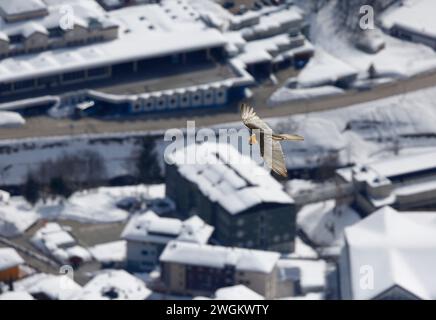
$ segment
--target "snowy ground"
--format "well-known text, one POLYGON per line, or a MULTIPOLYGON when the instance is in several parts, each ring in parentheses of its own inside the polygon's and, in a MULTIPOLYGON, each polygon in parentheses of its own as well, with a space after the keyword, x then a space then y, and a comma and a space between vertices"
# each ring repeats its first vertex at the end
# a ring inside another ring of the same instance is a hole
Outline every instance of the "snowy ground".
POLYGON ((329 155, 333 156, 338 165, 343 165, 380 159, 396 154, 421 153, 436 148, 436 102, 436 88, 431 88, 413 92, 330 111, 312 113, 303 115, 298 115, 287 118, 279 118, 267 119, 268 123, 277 131, 284 132, 294 132, 304 136, 306 141, 299 143, 289 143, 283 144, 283 151, 288 155, 287 160, 288 168, 314 167, 327 159, 329 155))
POLYGON ((344 240, 344 229, 348 226, 353 225, 361 219, 357 212, 347 206, 336 206, 335 200, 330 200, 325 202, 310 204, 303 207, 297 214, 297 224, 314 245, 325 247, 342 247, 344 240))
MULTIPOLYGON (((340 24, 340 13, 336 6, 337 0, 328 2, 322 9, 315 13, 311 12, 309 7, 299 0, 301 6, 307 11, 310 28, 310 40, 315 46, 315 55, 297 77, 297 88, 291 89, 285 86, 273 94, 269 102, 272 106, 283 102, 342 93, 340 90, 334 90, 330 87, 326 87, 345 75, 355 72, 358 76, 359 81, 370 78, 369 68, 373 66, 373 72, 371 76, 377 78, 369 85, 375 85, 379 83, 413 76, 425 72, 436 70, 436 54, 433 49, 425 45, 402 40, 391 36, 378 29, 364 31, 357 35, 348 27, 340 24), (368 53, 357 48, 356 43, 365 37, 370 42, 384 43, 385 47, 377 53, 368 53)), ((407 23, 415 25, 423 23, 417 17, 416 10, 418 1, 408 1, 406 6, 393 8, 381 13, 379 17, 384 25, 388 25, 397 20, 404 22, 404 17, 408 17, 407 23)), ((430 26, 434 26, 432 15, 426 15, 426 21, 430 26)), ((436 8, 430 1, 421 1, 426 3, 427 7, 436 8)), ((422 27, 420 30, 425 31, 422 27)))
POLYGON ((25 123, 25 119, 19 114, 15 112, 4 111, 0 111, 0 128, 18 127, 24 125, 25 123))

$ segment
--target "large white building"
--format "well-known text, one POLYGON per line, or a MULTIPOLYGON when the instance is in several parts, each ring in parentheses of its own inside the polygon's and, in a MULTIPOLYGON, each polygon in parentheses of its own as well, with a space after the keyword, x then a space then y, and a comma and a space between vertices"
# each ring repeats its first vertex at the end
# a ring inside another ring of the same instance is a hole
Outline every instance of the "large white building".
POLYGON ((339 169, 337 172, 338 179, 343 182, 353 183, 356 190, 355 197, 355 204, 363 213, 368 214, 387 205, 394 207, 401 210, 431 208, 436 206, 436 152, 425 152, 425 153, 406 155, 401 155, 388 159, 380 160, 366 164, 359 164, 352 168, 339 169))
POLYGON ((400 213, 389 207, 384 207, 353 226, 349 227, 345 230, 345 245, 339 263, 339 279, 341 287, 341 298, 361 300, 374 299, 436 299, 436 279, 434 272, 436 265, 436 214, 420 212, 400 213))

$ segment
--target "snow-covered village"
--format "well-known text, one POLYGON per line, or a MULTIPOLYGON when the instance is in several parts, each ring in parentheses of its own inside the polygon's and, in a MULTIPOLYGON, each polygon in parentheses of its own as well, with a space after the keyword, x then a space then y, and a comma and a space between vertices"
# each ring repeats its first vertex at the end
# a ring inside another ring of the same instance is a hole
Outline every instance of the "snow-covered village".
POLYGON ((436 300, 436 69, 436 1, 430 0, 12 0, 0 0, 0 300, 170 300, 194 303, 198 300, 313 300, 436 300))

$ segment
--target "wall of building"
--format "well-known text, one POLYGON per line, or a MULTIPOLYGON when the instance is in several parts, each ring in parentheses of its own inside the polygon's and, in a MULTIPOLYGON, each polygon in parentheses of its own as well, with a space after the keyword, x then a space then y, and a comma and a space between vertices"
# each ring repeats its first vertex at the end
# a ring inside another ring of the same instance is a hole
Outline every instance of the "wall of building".
POLYGON ((126 255, 127 261, 127 266, 128 270, 135 271, 150 271, 158 264, 158 260, 161 253, 163 249, 163 245, 154 244, 145 242, 133 241, 129 240, 127 243, 127 251, 126 255))
POLYGON ((3 270, 0 270, 0 282, 4 282, 13 281, 19 279, 20 273, 19 265, 14 267, 3 270))

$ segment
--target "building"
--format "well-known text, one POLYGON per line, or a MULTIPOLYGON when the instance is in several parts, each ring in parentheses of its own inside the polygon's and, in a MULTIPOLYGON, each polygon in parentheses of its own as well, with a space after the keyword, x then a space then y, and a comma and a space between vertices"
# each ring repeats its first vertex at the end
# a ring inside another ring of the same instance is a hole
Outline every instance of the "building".
POLYGON ((166 195, 175 201, 178 212, 183 216, 197 215, 216 228, 213 238, 223 245, 287 252, 293 252, 294 246, 296 213, 293 199, 284 192, 282 185, 278 182, 263 168, 247 156, 240 154, 232 145, 207 142, 200 145, 192 144, 170 156, 172 164, 166 167, 166 195), (185 161, 185 154, 195 157, 196 161, 191 164, 185 161))
POLYGON ((8 282, 18 280, 21 276, 20 267, 24 262, 24 261, 14 248, 0 248, 0 282, 8 282))
POLYGON ((177 294, 197 296, 210 296, 219 288, 242 284, 268 299, 275 298, 276 289, 277 269, 276 265, 280 255, 274 252, 206 245, 194 243, 174 241, 169 243, 160 257, 161 267, 161 276, 168 292, 177 294))
MULTIPOLYGON (((86 116, 109 116, 172 111, 176 109, 190 109, 202 107, 222 107, 233 101, 238 101, 244 97, 246 87, 255 83, 254 79, 243 67, 227 61, 226 40, 220 31, 209 27, 199 18, 200 14, 187 4, 169 1, 164 4, 147 4, 106 12, 94 2, 82 0, 72 4, 77 20, 71 30, 53 30, 51 23, 59 24, 59 17, 49 15, 42 21, 20 22, 20 28, 1 28, 0 39, 0 49, 6 59, 0 60, 0 103, 40 98, 46 96, 60 96, 63 106, 91 100, 96 102, 80 114, 86 116), (29 44, 31 48, 26 49, 27 38, 22 36, 23 31, 27 37, 36 37, 29 44), (19 36, 12 38, 12 32, 20 32, 19 36), (18 46, 10 46, 15 41, 22 43, 18 46), (15 47, 19 48, 17 54, 12 54, 15 47), (52 43, 51 37, 60 43, 52 43), (80 4, 87 9, 79 9, 80 4), (185 39, 189 33, 189 42, 185 39), (183 10, 185 5, 190 10, 183 10), (67 45, 69 50, 62 50, 67 45)), ((1 106, 0 109, 15 110, 13 106, 1 106)), ((16 112, 25 111, 22 103, 16 112)), ((25 109, 39 107, 33 103, 25 109)), ((52 9, 58 16, 59 10, 52 9)))
POLYGON ((400 155, 389 159, 381 160, 362 165, 357 165, 352 168, 338 169, 336 175, 340 182, 353 183, 355 190, 355 195, 354 204, 363 214, 369 214, 387 205, 391 206, 399 210, 434 208, 436 205, 436 152, 429 152, 427 153, 408 155, 400 155))
POLYGON ((399 6, 389 11, 382 19, 382 25, 384 29, 392 35, 408 41, 424 44, 436 50, 436 33, 434 32, 436 25, 432 13, 434 9, 434 2, 431 0, 420 0, 406 6, 399 6))
POLYGON ((142 280, 130 274, 123 270, 110 270, 101 272, 89 281, 83 288, 80 293, 75 296, 75 299, 82 300, 146 300, 151 295, 151 291, 146 286, 142 280))
POLYGON ((193 216, 184 221, 173 218, 160 217, 150 210, 144 214, 133 216, 128 223, 122 233, 121 237, 127 241, 127 251, 126 256, 128 269, 136 271, 148 271, 154 268, 159 262, 159 257, 167 244, 173 240, 192 242, 202 244, 206 244, 213 232, 213 228, 207 224, 197 216, 193 216))
POLYGON ((91 253, 86 249, 78 244, 77 242, 69 232, 69 229, 53 222, 47 223, 36 232, 30 240, 35 247, 54 258, 58 262, 64 264, 70 264, 74 266, 77 266, 92 259, 91 253))
POLYGON ((51 2, 46 3, 41 0, 17 0, 13 1, 1 0, 0 5, 0 58, 9 57, 55 49, 84 45, 117 39, 118 35, 118 24, 107 18, 100 7, 92 1, 64 1, 60 4, 51 2), (65 22, 69 24, 62 27, 61 21, 68 18, 72 20, 65 22), (71 17, 66 16, 71 12, 71 17))
POLYGON ((389 207, 384 207, 353 226, 347 228, 345 232, 345 245, 339 263, 339 281, 341 289, 340 298, 362 300, 373 299, 377 300, 406 299, 436 299, 436 279, 434 275, 436 264, 436 255, 434 249, 436 245, 436 215, 432 213, 400 213, 389 207))

